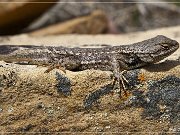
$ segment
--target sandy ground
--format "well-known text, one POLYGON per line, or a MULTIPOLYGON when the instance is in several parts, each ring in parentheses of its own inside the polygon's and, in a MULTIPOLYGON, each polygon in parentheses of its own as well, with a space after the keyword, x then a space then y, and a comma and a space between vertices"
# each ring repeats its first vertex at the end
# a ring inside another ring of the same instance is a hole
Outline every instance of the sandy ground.
MULTIPOLYGON (((180 126, 179 121, 172 122, 165 118, 143 117, 144 107, 140 106, 123 106, 126 101, 131 98, 132 95, 131 90, 128 95, 120 98, 118 92, 112 92, 102 97, 88 109, 84 107, 84 103, 87 97, 102 87, 112 82, 112 73, 103 71, 93 70, 87 70, 79 72, 75 72, 67 71, 66 74, 57 69, 54 70, 49 73, 43 73, 48 68, 27 65, 9 64, 4 62, 0 62, 0 119, 0 132, 13 132, 17 133, 21 132, 36 133, 43 132, 52 133, 63 132, 69 134, 73 133, 104 134, 116 134, 120 133, 124 134, 128 132, 131 134, 141 134, 154 133, 158 134, 168 132, 180 132, 180 126), (69 79, 70 83, 70 89, 69 87, 69 83, 64 84, 64 89, 70 90, 71 94, 69 95, 64 94, 65 90, 60 90, 61 84, 57 74, 69 79)), ((29 37, 26 35, 22 35, 14 37, 8 37, 0 38, 1 44, 25 44, 54 45, 52 44, 75 46, 81 46, 84 44, 102 44, 100 43, 117 45, 118 44, 126 44, 150 38, 160 34, 170 37, 180 42, 180 33, 178 30, 180 26, 175 27, 160 29, 145 32, 133 33, 125 35, 98 35, 96 36, 78 35, 47 37, 46 38, 40 37, 29 37)), ((149 82, 162 79, 169 75, 175 76, 180 78, 180 65, 178 60, 180 48, 164 62, 150 66, 140 70, 138 74, 139 78, 141 81, 138 90, 144 92, 148 91, 147 85, 149 82)), ((176 99, 175 103, 180 103, 176 99)), ((179 110, 178 108, 177 115, 179 115, 179 110)))

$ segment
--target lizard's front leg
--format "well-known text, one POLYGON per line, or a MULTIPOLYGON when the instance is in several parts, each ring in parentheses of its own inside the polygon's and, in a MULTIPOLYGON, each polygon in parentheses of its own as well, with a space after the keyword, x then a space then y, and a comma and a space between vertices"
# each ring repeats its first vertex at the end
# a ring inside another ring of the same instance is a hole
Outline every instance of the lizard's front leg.
POLYGON ((79 57, 78 59, 77 56, 71 55, 73 56, 67 56, 60 59, 57 58, 55 59, 51 62, 51 66, 45 71, 47 73, 56 68, 61 70, 65 73, 67 72, 64 70, 69 70, 73 71, 78 70, 78 69, 80 66, 81 65, 79 57))
POLYGON ((121 89, 123 89, 124 94, 127 96, 126 87, 125 83, 126 84, 128 84, 128 80, 125 78, 123 74, 125 74, 123 73, 127 71, 125 70, 121 70, 121 67, 119 63, 116 59, 117 58, 113 57, 112 62, 113 69, 113 73, 115 78, 113 82, 113 86, 115 86, 115 84, 118 80, 120 92, 120 98, 122 93, 121 89))

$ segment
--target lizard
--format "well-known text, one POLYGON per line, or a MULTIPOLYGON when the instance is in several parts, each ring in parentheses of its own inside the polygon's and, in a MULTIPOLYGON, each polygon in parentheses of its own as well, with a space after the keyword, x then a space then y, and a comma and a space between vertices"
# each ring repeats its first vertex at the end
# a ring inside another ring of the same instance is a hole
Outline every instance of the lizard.
POLYGON ((0 45, 0 61, 11 62, 22 64, 48 65, 54 64, 59 65, 67 70, 75 71, 79 71, 89 69, 97 69, 107 71, 113 71, 115 78, 113 86, 117 80, 122 84, 125 89, 124 82, 125 81, 127 82, 126 78, 122 75, 123 71, 131 70, 159 62, 173 53, 179 48, 179 43, 176 41, 162 35, 158 35, 158 36, 139 42, 128 45, 110 46, 112 45, 103 45, 106 47, 100 48, 71 48, 60 46, 47 46, 25 45, 0 45))

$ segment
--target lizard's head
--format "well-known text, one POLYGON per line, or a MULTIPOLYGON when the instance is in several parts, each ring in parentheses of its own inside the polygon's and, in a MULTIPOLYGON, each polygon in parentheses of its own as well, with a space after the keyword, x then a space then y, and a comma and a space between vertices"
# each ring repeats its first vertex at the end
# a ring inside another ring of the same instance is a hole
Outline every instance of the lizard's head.
POLYGON ((179 43, 176 41, 161 35, 159 35, 155 37, 148 40, 143 41, 136 44, 136 51, 137 53, 144 62, 158 62, 175 52, 179 47, 179 43))

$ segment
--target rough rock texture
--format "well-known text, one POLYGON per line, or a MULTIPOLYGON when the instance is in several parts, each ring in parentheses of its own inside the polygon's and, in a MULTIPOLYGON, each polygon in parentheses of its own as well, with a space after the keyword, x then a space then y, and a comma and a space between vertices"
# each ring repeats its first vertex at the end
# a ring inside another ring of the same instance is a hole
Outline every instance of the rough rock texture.
POLYGON ((81 17, 67 21, 63 23, 59 23, 54 25, 48 26, 50 27, 42 28, 42 29, 31 32, 30 35, 35 36, 43 36, 50 35, 67 34, 74 34, 72 33, 81 34, 98 34, 106 32, 108 29, 108 20, 105 14, 101 11, 95 11, 91 13, 93 14, 87 16, 81 17))
MULTIPOLYGON (((16 33, 23 29, 25 27, 31 22, 38 17, 49 8, 56 3, 30 3, 33 2, 37 2, 40 0, 22 0, 24 1, 12 0, 14 1, 7 0, 2 2, 8 2, 6 3, 1 3, 0 6, 0 35, 5 34, 11 34, 16 33)), ((58 0, 42 0, 45 2, 55 2, 58 0)))
MULTIPOLYGON (((133 134, 148 134, 149 132, 158 133, 164 133, 169 132, 174 133, 180 132, 179 115, 179 89, 180 67, 179 59, 180 49, 178 49, 175 53, 162 62, 147 67, 139 70, 133 70, 127 73, 127 78, 133 87, 128 87, 128 95, 121 98, 120 99, 117 87, 115 87, 115 90, 108 93, 102 91, 102 87, 106 90, 111 87, 109 85, 112 81, 112 73, 98 70, 88 70, 77 72, 66 71, 66 74, 58 69, 55 69, 49 73, 43 73, 48 67, 39 67, 32 65, 28 65, 8 64, 0 61, 0 131, 7 132, 77 132, 112 132, 121 133, 130 132, 133 134), (90 95, 92 100, 94 96, 102 93, 102 96, 96 98, 91 107, 87 108, 84 107, 84 104, 90 95)), ((82 46, 82 44, 95 43, 123 44, 142 40, 162 34, 180 42, 179 26, 172 28, 167 28, 144 32, 137 33, 133 33, 126 35, 86 36, 70 35, 72 36, 60 36, 41 38, 33 38, 26 35, 11 37, 1 38, 1 44, 45 44, 58 43, 58 45, 68 44, 74 46, 82 46)))

